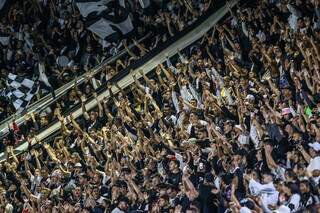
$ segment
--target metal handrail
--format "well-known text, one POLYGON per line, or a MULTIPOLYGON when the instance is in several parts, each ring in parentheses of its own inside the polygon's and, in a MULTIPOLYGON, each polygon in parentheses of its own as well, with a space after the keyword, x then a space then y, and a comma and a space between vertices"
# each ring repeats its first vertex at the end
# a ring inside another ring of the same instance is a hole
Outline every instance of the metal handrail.
MULTIPOLYGON (((84 73, 79 77, 71 81, 66 84, 55 90, 55 94, 56 96, 54 99, 51 94, 48 94, 37 101, 33 103, 28 106, 28 110, 26 110, 22 112, 17 116, 17 114, 12 115, 4 120, 0 122, 0 137, 4 135, 9 132, 8 125, 6 124, 13 122, 15 119, 15 121, 19 127, 24 121, 24 117, 23 117, 26 113, 30 113, 34 112, 36 113, 40 112, 45 109, 49 106, 51 105, 57 100, 63 96, 76 84, 77 86, 85 82, 85 76, 89 73, 95 75, 106 65, 114 62, 127 53, 128 52, 124 49, 118 53, 118 54, 107 59, 89 71, 84 73)), ((141 42, 147 38, 152 34, 148 32, 148 34, 139 40, 139 42, 141 42)), ((131 44, 127 47, 131 48, 134 47, 134 44, 131 44)))

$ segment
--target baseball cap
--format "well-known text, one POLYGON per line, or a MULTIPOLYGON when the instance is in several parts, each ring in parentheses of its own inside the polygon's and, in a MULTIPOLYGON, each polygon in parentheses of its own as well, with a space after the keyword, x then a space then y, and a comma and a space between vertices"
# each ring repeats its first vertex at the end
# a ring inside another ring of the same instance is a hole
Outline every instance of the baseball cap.
POLYGON ((79 162, 75 164, 74 167, 76 167, 81 168, 82 166, 83 165, 79 162))
POLYGON ((255 99, 255 98, 252 94, 248 94, 245 99, 247 100, 254 101, 255 99))

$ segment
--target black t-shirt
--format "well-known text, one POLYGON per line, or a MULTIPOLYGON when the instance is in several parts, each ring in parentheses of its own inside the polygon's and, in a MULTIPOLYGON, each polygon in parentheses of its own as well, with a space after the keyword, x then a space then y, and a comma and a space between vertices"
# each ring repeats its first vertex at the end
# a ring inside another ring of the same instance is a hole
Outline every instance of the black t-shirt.
POLYGON ((170 207, 165 207, 161 208, 161 213, 169 213, 170 211, 170 207))
POLYGON ((90 120, 86 120, 85 125, 86 125, 86 129, 89 131, 92 129, 100 129, 102 127, 101 118, 98 118, 94 121, 90 120))
POLYGON ((210 147, 210 143, 209 139, 201 139, 197 140, 196 144, 202 148, 203 149, 208 148, 206 147, 210 147))
POLYGON ((180 184, 182 180, 182 172, 180 171, 177 173, 169 173, 167 182, 175 186, 179 186, 179 182, 180 184))
POLYGON ((233 172, 234 174, 234 175, 238 177, 238 186, 236 190, 236 195, 238 199, 239 200, 240 200, 245 197, 245 187, 243 183, 243 173, 240 168, 238 168, 233 172))
POLYGON ((199 188, 199 199, 201 211, 203 213, 211 213, 218 212, 219 197, 211 192, 213 187, 208 185, 201 185, 199 188))

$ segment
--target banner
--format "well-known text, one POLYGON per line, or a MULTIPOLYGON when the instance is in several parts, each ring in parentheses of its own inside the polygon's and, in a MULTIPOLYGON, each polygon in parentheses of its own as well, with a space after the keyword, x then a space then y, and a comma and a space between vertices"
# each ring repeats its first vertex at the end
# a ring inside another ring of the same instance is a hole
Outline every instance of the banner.
POLYGON ((76 5, 78 8, 81 14, 86 20, 86 27, 102 39, 111 40, 119 40, 123 36, 131 32, 134 28, 130 16, 130 11, 126 8, 124 0, 75 0, 76 5))

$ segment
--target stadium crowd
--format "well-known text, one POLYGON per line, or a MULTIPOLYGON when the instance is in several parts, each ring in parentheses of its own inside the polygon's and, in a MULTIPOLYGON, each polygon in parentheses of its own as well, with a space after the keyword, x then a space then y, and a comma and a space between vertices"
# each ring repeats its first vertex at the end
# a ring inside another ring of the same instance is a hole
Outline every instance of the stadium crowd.
POLYGON ((126 9, 130 12, 134 30, 123 38, 119 37, 104 41, 85 27, 85 21, 73 1, 37 1, 27 0, 25 1, 16 1, 11 7, 7 16, 2 18, 0 22, 0 70, 0 92, 1 96, 0 111, 0 121, 16 112, 11 101, 6 95, 8 73, 16 74, 20 77, 38 81, 39 77, 38 64, 43 62, 45 66, 45 73, 51 88, 39 80, 40 88, 39 93, 33 98, 32 102, 65 84, 85 72, 89 72, 94 67, 106 59, 116 55, 123 49, 127 50, 129 54, 118 60, 113 69, 106 69, 100 80, 104 81, 110 78, 155 47, 193 23, 199 17, 205 14, 212 5, 210 0, 184 0, 174 1, 168 0, 164 1, 150 0, 150 6, 145 10, 137 0, 128 0, 126 9), (144 37, 142 42, 137 42, 144 37), (132 48, 127 46, 133 44, 132 48))
MULTIPOLYGON (((40 146, 36 148, 30 146, 26 153, 16 156, 11 145, 6 147, 7 160, 0 166, 0 212, 110 212, 114 213, 141 212, 209 213, 214 212, 277 212, 281 213, 300 212, 318 212, 320 208, 319 202, 320 156, 320 106, 319 41, 320 13, 318 0, 295 1, 275 0, 263 0, 240 8, 235 12, 231 12, 231 18, 211 30, 201 40, 179 53, 177 59, 168 59, 165 65, 158 66, 153 77, 147 77, 141 70, 142 81, 132 72, 135 83, 128 92, 120 90, 116 95, 111 92, 115 85, 107 83, 112 99, 98 102, 98 108, 88 112, 85 107, 86 93, 74 92, 77 99, 82 105, 83 117, 61 116, 62 105, 53 111, 61 124, 61 134, 49 143, 38 141, 40 146)), ((42 125, 32 115, 27 120, 34 125, 42 125)))

